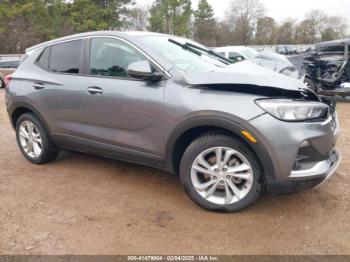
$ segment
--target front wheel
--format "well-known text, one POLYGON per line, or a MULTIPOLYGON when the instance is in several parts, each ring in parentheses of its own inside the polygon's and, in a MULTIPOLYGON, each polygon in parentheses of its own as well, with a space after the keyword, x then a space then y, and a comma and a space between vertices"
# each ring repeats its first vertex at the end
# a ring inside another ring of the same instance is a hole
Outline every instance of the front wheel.
POLYGON ((186 192, 191 199, 200 206, 208 210, 226 212, 235 212, 246 208, 255 202, 258 197, 261 190, 262 174, 261 169, 255 156, 251 151, 248 146, 238 139, 224 134, 209 133, 197 139, 188 147, 183 156, 180 168, 180 178, 186 192))

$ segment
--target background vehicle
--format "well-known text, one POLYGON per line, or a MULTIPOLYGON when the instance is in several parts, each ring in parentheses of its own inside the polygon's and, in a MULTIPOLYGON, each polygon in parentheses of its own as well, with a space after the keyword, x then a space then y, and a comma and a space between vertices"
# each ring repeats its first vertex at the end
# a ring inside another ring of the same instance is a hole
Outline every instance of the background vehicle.
POLYGON ((340 40, 320 43, 315 45, 315 49, 307 54, 304 58, 303 65, 306 75, 305 80, 306 84, 313 90, 319 93, 319 94, 339 96, 346 96, 350 95, 350 89, 342 86, 345 83, 350 82, 349 48, 350 39, 346 39, 344 40, 340 40))
POLYGON ((254 203, 263 188, 275 193, 290 193, 311 188, 327 180, 334 172, 340 161, 340 156, 334 146, 339 133, 335 108, 331 100, 320 99, 301 82, 257 65, 249 61, 234 63, 209 49, 186 39, 173 36, 143 32, 122 33, 109 31, 79 34, 51 41, 28 49, 26 57, 6 88, 6 104, 11 122, 16 131, 17 143, 23 155, 32 163, 41 164, 54 160, 61 148, 90 153, 151 166, 178 174, 187 194, 195 203, 209 210, 232 212, 241 210, 254 203))
POLYGON ((279 54, 283 55, 287 55, 287 51, 286 46, 277 46, 276 48, 276 52, 279 54))
POLYGON ((20 62, 17 60, 13 60, 9 61, 0 61, 0 88, 4 88, 5 82, 5 78, 6 76, 11 74, 16 70, 19 65, 20 62))
POLYGON ((213 49, 219 53, 233 61, 233 62, 245 60, 249 60, 257 64, 265 67, 277 72, 288 76, 294 78, 298 79, 304 77, 299 72, 297 68, 284 56, 271 51, 262 51, 260 52, 248 47, 240 46, 230 46, 226 47, 222 47, 213 49))

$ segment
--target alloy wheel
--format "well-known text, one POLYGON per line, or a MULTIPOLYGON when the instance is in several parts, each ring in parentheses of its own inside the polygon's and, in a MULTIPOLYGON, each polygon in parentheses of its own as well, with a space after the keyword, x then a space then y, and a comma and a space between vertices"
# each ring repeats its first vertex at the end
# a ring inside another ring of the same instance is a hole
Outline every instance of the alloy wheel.
POLYGON ((38 129, 33 122, 27 120, 22 122, 19 128, 19 138, 21 146, 23 150, 29 157, 33 158, 37 158, 41 155, 42 151, 42 141, 40 133, 38 129))
POLYGON ((245 156, 236 150, 226 147, 214 147, 204 151, 197 156, 192 165, 191 172, 191 179, 194 187, 198 194, 211 203, 222 205, 229 205, 237 202, 244 198, 248 194, 252 187, 253 183, 253 171, 252 166, 245 156))

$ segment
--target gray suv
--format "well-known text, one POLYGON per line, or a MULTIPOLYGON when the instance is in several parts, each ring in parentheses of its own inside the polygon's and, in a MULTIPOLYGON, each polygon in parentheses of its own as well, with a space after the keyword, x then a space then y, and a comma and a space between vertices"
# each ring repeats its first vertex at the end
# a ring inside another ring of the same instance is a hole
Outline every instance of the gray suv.
POLYGON ((340 161, 340 156, 335 147, 339 131, 335 105, 332 101, 318 96, 299 81, 279 74, 247 61, 233 63, 215 52, 199 44, 183 38, 152 33, 130 32, 126 33, 109 31, 79 34, 47 42, 28 49, 17 71, 11 76, 6 88, 6 104, 11 122, 16 131, 19 148, 27 159, 36 164, 42 164, 54 160, 61 149, 79 151, 123 160, 153 167, 177 174, 187 194, 195 203, 209 210, 232 212, 241 210, 252 204, 263 189, 278 194, 286 194, 315 187, 332 176, 340 161))

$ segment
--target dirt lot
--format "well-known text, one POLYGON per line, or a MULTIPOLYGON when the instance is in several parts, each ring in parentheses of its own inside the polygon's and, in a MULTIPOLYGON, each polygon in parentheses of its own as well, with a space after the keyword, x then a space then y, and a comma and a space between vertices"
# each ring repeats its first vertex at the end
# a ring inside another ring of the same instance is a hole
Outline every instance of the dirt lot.
POLYGON ((343 160, 337 174, 321 188, 291 196, 275 197, 265 194, 252 208, 237 214, 220 214, 207 212, 199 208, 187 198, 175 176, 149 168, 91 156, 63 152, 56 162, 42 166, 32 165, 22 157, 15 141, 15 135, 8 120, 4 103, 4 90, 0 91, 0 254, 350 254, 350 178, 349 174, 350 142, 350 104, 338 104, 342 128, 342 134, 339 145, 343 160))

